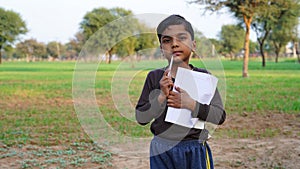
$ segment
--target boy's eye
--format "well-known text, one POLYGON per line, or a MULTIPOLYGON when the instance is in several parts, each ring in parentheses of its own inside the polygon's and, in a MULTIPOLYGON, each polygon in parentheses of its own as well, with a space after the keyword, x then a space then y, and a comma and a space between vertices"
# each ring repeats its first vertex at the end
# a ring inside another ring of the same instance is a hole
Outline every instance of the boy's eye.
POLYGON ((178 40, 179 39, 181 41, 183 41, 187 39, 187 37, 185 36, 179 36, 178 40))
POLYGON ((161 41, 164 43, 170 43, 171 40, 169 38, 165 38, 161 41))

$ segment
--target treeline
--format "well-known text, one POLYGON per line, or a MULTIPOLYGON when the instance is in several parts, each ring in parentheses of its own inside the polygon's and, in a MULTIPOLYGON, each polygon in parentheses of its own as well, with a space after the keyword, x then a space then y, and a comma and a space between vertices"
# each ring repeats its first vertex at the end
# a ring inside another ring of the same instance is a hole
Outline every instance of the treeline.
MULTIPOLYGON (((28 31, 25 23, 19 14, 12 11, 6 11, 0 7, 0 64, 2 57, 6 59, 24 59, 31 61, 44 59, 51 60, 68 60, 77 59, 83 49, 91 55, 104 58, 108 64, 114 55, 120 58, 125 58, 138 59, 143 56, 150 57, 160 57, 159 45, 155 33, 155 28, 150 27, 141 21, 134 17, 132 11, 121 8, 114 8, 110 9, 102 8, 97 8, 85 14, 80 24, 80 29, 68 43, 64 44, 55 41, 45 44, 35 39, 27 39, 22 41, 18 41, 18 37, 28 31)), ((210 57, 218 54, 231 59, 236 59, 240 57, 245 60, 250 56, 261 56, 263 65, 265 67, 265 57, 269 54, 274 54, 274 60, 278 62, 278 58, 283 52, 286 45, 291 43, 291 48, 298 54, 298 58, 300 63, 299 50, 299 36, 298 29, 299 25, 300 7, 299 0, 274 1, 270 0, 252 1, 221 1, 217 3, 213 1, 198 1, 193 1, 193 2, 204 6, 206 10, 217 11, 225 7, 241 22, 236 25, 224 25, 220 31, 220 35, 218 39, 206 39, 200 31, 196 30, 196 38, 198 46, 197 57, 210 57), (257 38, 257 42, 252 42, 249 37, 250 29, 254 30, 257 38)))
POLYGON ((95 9, 85 15, 80 23, 80 29, 69 42, 65 44, 55 41, 50 42, 46 44, 38 41, 37 39, 28 39, 17 42, 18 36, 27 33, 26 23, 21 19, 20 15, 12 11, 6 11, 0 8, 0 15, 8 15, 0 21, 0 48, 3 58, 8 59, 26 59, 27 61, 44 60, 68 60, 77 59, 83 48, 88 49, 90 53, 89 55, 99 56, 101 55, 105 56, 106 62, 110 63, 113 55, 123 58, 134 55, 137 56, 147 55, 159 57, 159 54, 155 54, 158 43, 155 33, 155 29, 148 26, 134 17, 132 11, 121 8, 111 8, 113 9, 99 8, 95 9), (150 50, 143 50, 145 49, 152 49, 150 50), (122 18, 126 19, 118 20, 122 18))
POLYGON ((231 13, 239 20, 241 24, 245 29, 246 32, 244 38, 243 71, 242 77, 248 77, 248 64, 250 49, 250 30, 251 28, 256 32, 257 40, 259 47, 260 54, 262 58, 262 67, 266 66, 265 49, 269 46, 266 44, 267 40, 272 42, 275 49, 275 53, 278 55, 280 51, 288 42, 292 41, 293 47, 294 45, 294 50, 298 51, 298 61, 300 64, 299 47, 299 35, 298 31, 300 11, 300 0, 244 0, 240 1, 224 0, 220 1, 210 0, 194 0, 189 3, 197 4, 203 7, 205 11, 217 12, 221 10, 226 10, 231 13))

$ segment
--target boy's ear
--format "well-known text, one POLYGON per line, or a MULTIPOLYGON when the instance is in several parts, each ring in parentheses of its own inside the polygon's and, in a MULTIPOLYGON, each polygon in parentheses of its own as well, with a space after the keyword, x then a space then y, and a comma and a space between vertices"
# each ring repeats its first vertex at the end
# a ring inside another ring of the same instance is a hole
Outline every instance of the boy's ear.
POLYGON ((194 53, 196 49, 196 41, 194 39, 192 42, 192 47, 191 49, 194 53))

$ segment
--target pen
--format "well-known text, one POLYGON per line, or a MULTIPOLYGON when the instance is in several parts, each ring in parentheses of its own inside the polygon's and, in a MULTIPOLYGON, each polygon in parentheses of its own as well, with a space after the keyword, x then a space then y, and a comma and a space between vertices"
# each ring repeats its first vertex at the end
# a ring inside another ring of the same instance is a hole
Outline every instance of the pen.
POLYGON ((169 70, 171 71, 168 72, 168 76, 171 76, 171 72, 173 61, 173 55, 172 55, 169 66, 169 70))

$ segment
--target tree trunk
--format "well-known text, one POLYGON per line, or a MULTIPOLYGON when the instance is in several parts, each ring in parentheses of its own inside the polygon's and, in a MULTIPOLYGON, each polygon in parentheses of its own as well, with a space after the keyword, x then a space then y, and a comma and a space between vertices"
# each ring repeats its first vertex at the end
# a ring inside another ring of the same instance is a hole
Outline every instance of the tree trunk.
POLYGON ((260 51, 262 59, 262 66, 265 67, 266 66, 265 57, 263 46, 263 42, 261 43, 260 44, 260 51))
POLYGON ((136 54, 136 61, 139 62, 141 61, 141 53, 140 55, 137 51, 135 54, 136 54))
POLYGON ((297 48, 296 50, 297 46, 297 42, 294 41, 293 44, 293 58, 296 58, 297 56, 297 48))
POLYGON ((299 43, 298 42, 294 42, 294 44, 295 48, 298 61, 299 64, 300 62, 300 56, 299 43))
POLYGON ((271 30, 266 30, 265 28, 266 31, 263 37, 261 38, 257 38, 258 43, 259 41, 260 47, 260 51, 262 58, 262 66, 265 67, 266 65, 265 55, 264 50, 264 43, 266 39, 267 38, 270 31, 271 30))
POLYGON ((136 58, 135 55, 130 55, 129 58, 130 56, 131 68, 135 68, 135 62, 136 58))
POLYGON ((235 60, 236 59, 233 52, 230 52, 230 55, 229 53, 231 61, 235 60))
POLYGON ((277 44, 274 40, 273 43, 273 44, 275 48, 275 53, 276 57, 275 58, 275 63, 278 63, 278 60, 280 52, 282 45, 281 47, 281 43, 277 44))
POLYGON ((250 17, 250 18, 245 15, 242 17, 244 18, 244 22, 246 26, 246 30, 244 46, 245 54, 244 52, 243 65, 243 72, 242 76, 244 77, 248 77, 248 67, 249 55, 250 33, 250 25, 252 21, 252 17, 250 17))
POLYGON ((276 54, 275 59, 275 63, 278 63, 279 53, 276 49, 275 51, 275 56, 276 54))
POLYGON ((261 30, 257 27, 254 25, 255 30, 257 35, 257 40, 259 43, 260 47, 260 51, 262 59, 262 66, 265 67, 266 65, 265 57, 264 48, 264 43, 266 39, 267 38, 269 33, 272 30, 266 25, 268 25, 266 20, 265 22, 264 20, 264 27, 262 32, 265 31, 263 35, 262 33, 263 36, 259 36, 261 32, 261 30))
POLYGON ((106 63, 109 64, 111 63, 112 53, 113 48, 112 50, 112 48, 110 49, 106 52, 106 63))
POLYGON ((2 51, 1 53, 2 49, 2 44, 0 47, 0 64, 2 64, 2 51))

